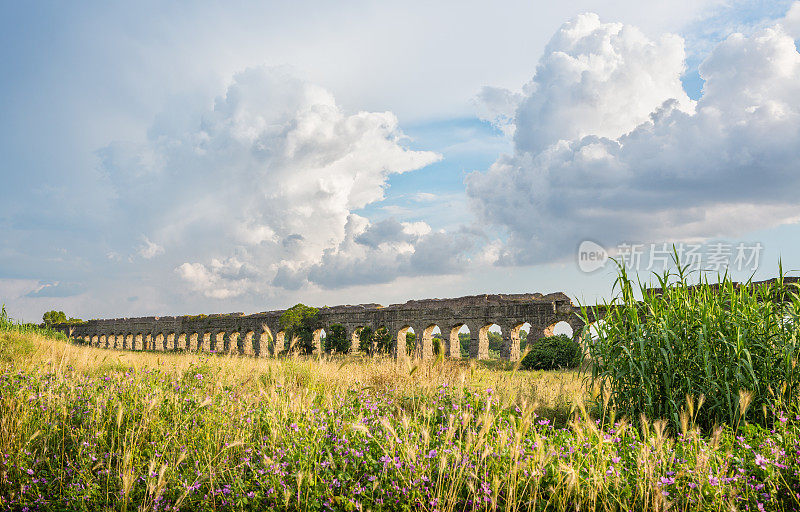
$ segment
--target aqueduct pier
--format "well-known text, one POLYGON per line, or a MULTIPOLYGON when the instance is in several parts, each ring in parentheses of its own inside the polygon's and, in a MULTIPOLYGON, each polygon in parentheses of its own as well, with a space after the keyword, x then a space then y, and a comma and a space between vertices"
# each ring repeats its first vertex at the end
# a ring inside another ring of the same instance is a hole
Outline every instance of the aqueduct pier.
MULTIPOLYGON (((369 304, 323 307, 318 311, 318 327, 314 334, 316 350, 321 350, 320 336, 323 330, 329 334, 333 325, 342 325, 351 341, 352 351, 357 350, 359 329, 366 327, 376 330, 384 326, 395 339, 395 356, 406 355, 406 333, 412 328, 417 337, 415 357, 430 358, 433 353, 433 332, 437 326, 441 333, 444 355, 455 358, 460 357, 459 331, 466 325, 471 336, 469 358, 485 359, 489 357, 488 330, 494 324, 500 327, 503 341, 502 358, 513 361, 520 358, 520 329, 526 323, 530 324, 529 335, 533 339, 551 335, 556 324, 563 321, 571 326, 575 340, 580 337, 584 324, 579 315, 580 311, 564 293, 545 294, 504 294, 468 296, 459 298, 414 300, 387 306, 369 304)), ((240 313, 187 316, 144 317, 92 320, 76 325, 56 324, 54 328, 94 346, 119 349, 168 351, 172 350, 211 351, 265 357, 273 356, 292 348, 295 340, 287 340, 280 319, 284 309, 247 315, 240 313)))

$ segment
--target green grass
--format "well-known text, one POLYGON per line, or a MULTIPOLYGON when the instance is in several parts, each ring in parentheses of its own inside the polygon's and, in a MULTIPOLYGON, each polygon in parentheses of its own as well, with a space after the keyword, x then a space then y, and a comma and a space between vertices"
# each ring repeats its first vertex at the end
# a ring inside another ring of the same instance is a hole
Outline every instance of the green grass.
POLYGON ((690 413, 677 430, 663 420, 638 419, 636 424, 609 410, 594 417, 582 405, 592 396, 584 378, 575 371, 520 371, 505 363, 446 360, 400 363, 385 357, 294 357, 262 359, 187 353, 127 352, 75 345, 42 331, 7 322, 0 335, 7 358, 0 359, 0 509, 28 510, 358 510, 413 511, 740 510, 797 510, 800 506, 800 417, 788 414, 793 404, 773 402, 763 418, 746 417, 735 426, 702 428, 696 421, 706 406, 684 401, 690 413))

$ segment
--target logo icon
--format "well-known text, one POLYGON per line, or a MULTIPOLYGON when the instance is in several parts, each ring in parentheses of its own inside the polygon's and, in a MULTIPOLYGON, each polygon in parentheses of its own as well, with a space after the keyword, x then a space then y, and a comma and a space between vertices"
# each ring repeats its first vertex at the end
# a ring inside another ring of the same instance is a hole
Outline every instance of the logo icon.
POLYGON ((608 253, 604 248, 595 242, 586 240, 580 243, 578 250, 578 265, 580 270, 586 273, 590 273, 603 267, 608 259, 608 253))

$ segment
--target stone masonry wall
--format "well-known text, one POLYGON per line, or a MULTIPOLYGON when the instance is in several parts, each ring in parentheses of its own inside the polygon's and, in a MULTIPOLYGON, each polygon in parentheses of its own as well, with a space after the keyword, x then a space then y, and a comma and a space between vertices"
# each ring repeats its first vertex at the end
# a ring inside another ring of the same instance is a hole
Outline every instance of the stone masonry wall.
MULTIPOLYGON (((348 305, 321 308, 318 315, 319 327, 315 333, 315 342, 319 351, 321 330, 331 333, 331 325, 341 324, 352 341, 352 349, 357 351, 359 330, 365 326, 376 330, 385 326, 396 340, 395 356, 404 356, 406 334, 410 327, 417 337, 415 358, 429 358, 433 354, 432 331, 439 326, 446 356, 460 357, 459 330, 466 324, 471 336, 470 358, 488 359, 488 330, 493 323, 500 327, 503 339, 503 359, 514 361, 520 358, 519 330, 525 322, 530 324, 529 336, 533 339, 550 334, 555 324, 563 320, 571 326, 576 339, 581 335, 584 323, 578 315, 579 311, 562 292, 544 296, 539 294, 479 295, 448 299, 428 299, 384 306, 377 304, 348 305)), ((284 309, 248 315, 241 313, 207 315, 126 318, 94 320, 78 325, 59 324, 54 327, 74 338, 81 339, 94 346, 132 350, 180 350, 225 352, 262 357, 272 356, 291 349, 295 340, 287 340, 279 320, 284 309)))

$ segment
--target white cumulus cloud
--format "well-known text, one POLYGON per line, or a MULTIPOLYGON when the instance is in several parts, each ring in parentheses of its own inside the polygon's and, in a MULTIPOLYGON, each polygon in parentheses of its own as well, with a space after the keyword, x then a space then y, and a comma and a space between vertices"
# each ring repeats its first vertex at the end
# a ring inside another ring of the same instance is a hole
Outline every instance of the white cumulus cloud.
MULTIPOLYGON (((615 138, 635 128, 668 98, 676 99, 678 108, 690 113, 694 106, 683 90, 680 77, 683 71, 685 54, 681 37, 666 34, 657 41, 651 40, 635 27, 618 23, 603 23, 595 13, 585 13, 564 24, 548 43, 533 78, 524 88, 513 116, 516 147, 522 151, 533 152, 540 151, 560 140, 570 140, 588 135, 615 138)), ((503 97, 496 92, 490 96, 495 104, 503 97)), ((507 94, 504 103, 508 109, 514 97, 507 94)), ((486 98, 488 89, 484 89, 482 96, 486 98)))
POLYGON ((793 39, 780 25, 761 30, 749 37, 735 33, 719 44, 700 66, 700 75, 705 81, 703 95, 694 105, 679 86, 684 67, 682 42, 677 36, 665 36, 653 42, 633 27, 601 23, 595 15, 583 15, 564 25, 551 41, 515 113, 515 152, 500 157, 488 170, 467 176, 467 193, 481 220, 508 231, 507 243, 495 255, 498 262, 508 264, 533 263, 560 258, 572 253, 583 238, 611 244, 633 240, 662 241, 737 235, 753 229, 797 221, 800 216, 796 195, 800 180, 800 58, 793 39))
MULTIPOLYGON (((192 130, 180 131, 154 126, 145 145, 113 144, 101 151, 105 171, 119 196, 116 203, 121 210, 136 211, 142 229, 155 235, 178 260, 175 271, 192 289, 209 297, 225 298, 243 293, 263 291, 273 284, 294 287, 302 285, 310 268, 319 264, 327 253, 343 244, 351 212, 383 198, 388 175, 421 168, 441 158, 435 153, 405 149, 396 117, 390 112, 344 113, 327 90, 302 80, 284 68, 251 68, 236 75, 223 96, 217 98, 212 108, 197 115, 199 122, 192 130)), ((148 240, 139 253, 149 259, 165 250, 148 240)))

